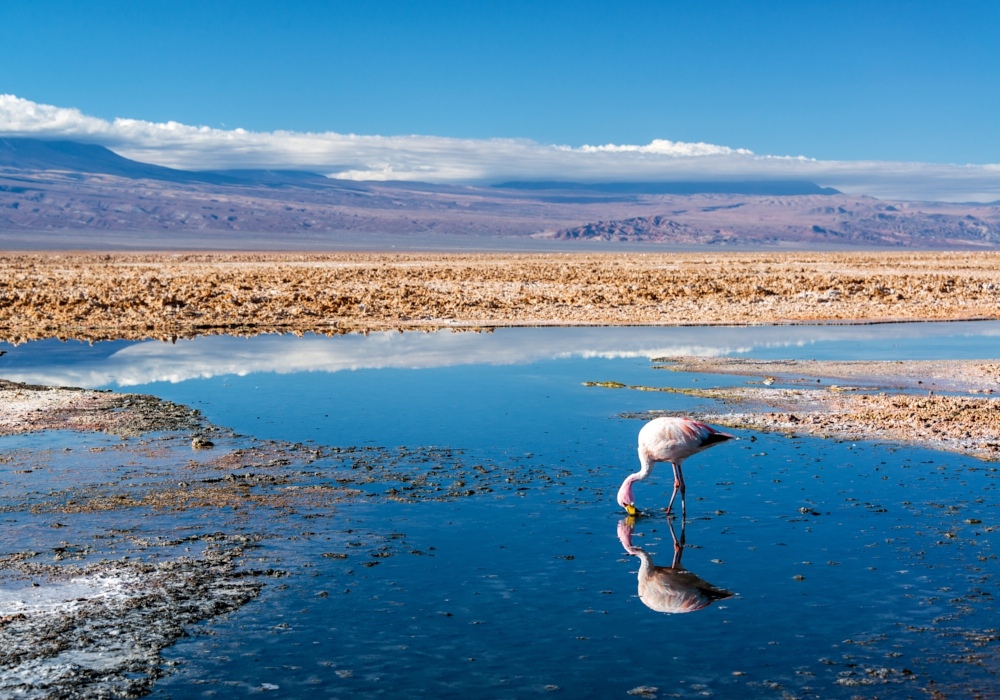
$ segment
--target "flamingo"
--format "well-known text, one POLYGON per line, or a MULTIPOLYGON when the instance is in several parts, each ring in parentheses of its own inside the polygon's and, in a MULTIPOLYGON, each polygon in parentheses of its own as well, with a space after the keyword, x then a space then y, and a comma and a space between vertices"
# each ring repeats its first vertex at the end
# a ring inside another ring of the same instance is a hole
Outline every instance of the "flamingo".
POLYGON ((681 468, 683 460, 716 444, 737 438, 732 435, 718 431, 703 423, 686 418, 672 417, 661 417, 648 422, 641 430, 638 437, 638 451, 641 467, 640 471, 629 475, 622 484, 617 495, 617 501, 631 516, 637 513, 632 488, 634 482, 644 480, 651 475, 654 462, 670 462, 674 472, 674 488, 666 511, 669 515, 679 489, 682 497, 682 521, 686 516, 686 489, 681 468))
POLYGON ((640 568, 638 574, 638 592, 640 600, 652 610, 665 613, 686 613, 700 610, 717 601, 732 597, 734 593, 711 584, 683 568, 681 558, 684 546, 684 530, 682 526, 680 543, 676 538, 672 525, 668 523, 674 546, 673 561, 669 567, 655 566, 651 555, 642 549, 632 545, 634 519, 629 517, 620 521, 618 525, 618 536, 627 553, 640 558, 640 568))

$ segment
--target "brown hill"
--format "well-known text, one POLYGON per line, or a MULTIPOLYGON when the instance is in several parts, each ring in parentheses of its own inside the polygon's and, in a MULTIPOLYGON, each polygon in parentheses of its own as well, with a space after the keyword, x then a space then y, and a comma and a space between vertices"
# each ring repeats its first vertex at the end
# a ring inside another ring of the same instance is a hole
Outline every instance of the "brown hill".
POLYGON ((1000 244, 1000 208, 993 206, 971 208, 967 206, 880 202, 865 198, 838 198, 838 206, 796 207, 804 198, 787 198, 786 202, 763 201, 745 201, 726 208, 742 210, 736 215, 712 207, 677 212, 671 217, 660 215, 596 222, 557 231, 553 238, 571 240, 637 241, 700 245, 792 242, 872 246, 919 246, 923 247, 994 246, 1000 244), (779 206, 782 216, 771 216, 771 209, 779 206), (973 208, 979 216, 967 213, 973 208))

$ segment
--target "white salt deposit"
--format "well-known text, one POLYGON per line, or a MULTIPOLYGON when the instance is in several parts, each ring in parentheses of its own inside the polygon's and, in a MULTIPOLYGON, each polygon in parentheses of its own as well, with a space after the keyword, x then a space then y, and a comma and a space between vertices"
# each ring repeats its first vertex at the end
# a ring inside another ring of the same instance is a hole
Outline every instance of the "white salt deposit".
POLYGON ((98 600, 123 599, 128 596, 126 580, 121 575, 94 575, 74 578, 63 582, 42 582, 35 585, 20 583, 0 586, 0 616, 71 612, 86 603, 98 600))

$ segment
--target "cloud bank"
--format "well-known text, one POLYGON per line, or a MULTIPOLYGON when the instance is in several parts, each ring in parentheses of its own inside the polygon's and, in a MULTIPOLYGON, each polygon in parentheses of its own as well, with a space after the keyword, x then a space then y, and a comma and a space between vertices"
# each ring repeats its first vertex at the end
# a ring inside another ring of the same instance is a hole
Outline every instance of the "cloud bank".
POLYGON ((964 165, 874 161, 823 161, 801 156, 760 155, 746 149, 702 143, 688 143, 657 139, 646 145, 603 145, 574 147, 542 144, 526 139, 463 139, 414 135, 388 136, 280 131, 260 132, 118 118, 110 121, 86 115, 77 109, 40 104, 12 95, 0 95, 0 135, 72 140, 103 145, 130 159, 188 170, 245 168, 304 169, 343 179, 475 183, 515 180, 634 181, 804 179, 847 192, 889 198, 952 201, 1000 201, 1000 164, 964 165))

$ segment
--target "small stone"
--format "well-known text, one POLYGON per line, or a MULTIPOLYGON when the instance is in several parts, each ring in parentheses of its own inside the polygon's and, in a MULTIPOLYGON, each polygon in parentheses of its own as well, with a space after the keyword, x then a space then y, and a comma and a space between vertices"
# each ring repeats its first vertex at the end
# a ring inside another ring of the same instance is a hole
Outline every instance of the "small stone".
POLYGON ((191 444, 193 449, 206 449, 214 447, 214 443, 207 439, 200 436, 195 436, 192 440, 191 444))
POLYGON ((805 580, 805 577, 802 575, 797 575, 793 576, 793 579, 797 581, 801 581, 805 580))

